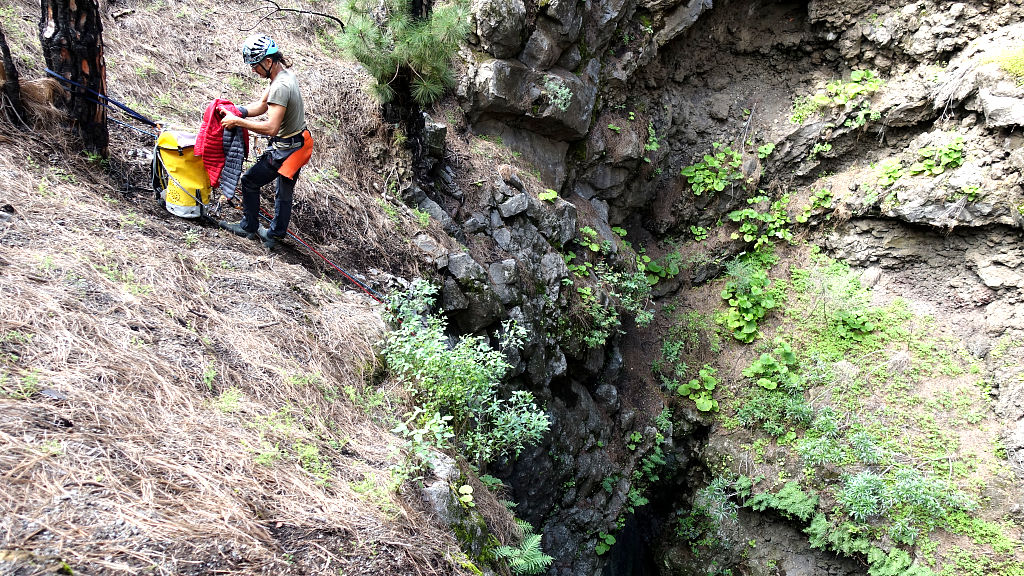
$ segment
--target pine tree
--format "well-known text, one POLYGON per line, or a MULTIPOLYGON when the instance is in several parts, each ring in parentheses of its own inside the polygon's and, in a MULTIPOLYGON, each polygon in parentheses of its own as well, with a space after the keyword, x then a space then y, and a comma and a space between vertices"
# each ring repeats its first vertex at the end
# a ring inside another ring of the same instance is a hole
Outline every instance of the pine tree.
POLYGON ((369 91, 383 104, 409 95, 421 107, 438 99, 455 81, 451 66, 451 60, 469 30, 469 12, 464 0, 454 0, 437 5, 427 17, 413 16, 410 0, 383 0, 383 4, 376 4, 371 0, 347 0, 347 27, 337 39, 338 45, 350 56, 364 66, 375 80, 369 91))

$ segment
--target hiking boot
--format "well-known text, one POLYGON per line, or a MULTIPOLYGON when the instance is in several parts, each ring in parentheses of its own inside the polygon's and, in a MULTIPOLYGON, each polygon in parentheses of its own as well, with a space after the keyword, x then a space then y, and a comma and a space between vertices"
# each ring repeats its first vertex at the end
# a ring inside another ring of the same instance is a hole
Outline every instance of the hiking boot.
POLYGON ((220 227, 231 232, 236 235, 252 240, 257 239, 257 234, 246 230, 241 227, 239 223, 231 223, 222 220, 218 222, 220 227))
POLYGON ((272 250, 277 244, 280 239, 269 235, 269 229, 268 229, 261 225, 258 229, 257 232, 258 237, 262 240, 264 247, 268 250, 272 250))

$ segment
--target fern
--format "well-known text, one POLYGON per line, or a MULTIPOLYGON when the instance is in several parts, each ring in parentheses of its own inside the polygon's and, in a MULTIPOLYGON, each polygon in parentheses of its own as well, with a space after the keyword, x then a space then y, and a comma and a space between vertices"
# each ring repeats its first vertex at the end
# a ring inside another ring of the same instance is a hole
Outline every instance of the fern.
POLYGON ((797 518, 803 521, 810 519, 818 503, 818 495, 812 491, 804 492, 796 481, 786 483, 777 494, 759 493, 743 503, 756 511, 763 511, 769 508, 774 509, 787 518, 797 518))
POLYGON ((869 576, 936 576, 932 570, 922 565, 915 565, 907 552, 897 548, 893 548, 887 552, 877 547, 873 547, 868 551, 869 576))
MULTIPOLYGON (((495 549, 495 555, 499 558, 506 560, 510 568, 518 574, 529 575, 538 574, 544 571, 553 561, 552 557, 544 554, 540 546, 542 535, 527 533, 518 547, 501 546, 495 549)), ((524 526, 532 528, 528 523, 524 526)), ((524 528, 522 522, 519 527, 524 528)))

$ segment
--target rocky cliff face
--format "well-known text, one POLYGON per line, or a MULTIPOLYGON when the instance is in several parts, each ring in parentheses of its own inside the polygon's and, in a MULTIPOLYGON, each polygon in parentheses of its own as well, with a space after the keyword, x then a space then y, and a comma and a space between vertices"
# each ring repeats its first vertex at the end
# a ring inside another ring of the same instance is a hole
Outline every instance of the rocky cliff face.
MULTIPOLYGON (((595 553, 607 533, 632 534, 648 543, 659 530, 632 520, 631 490, 642 486, 664 502, 686 500, 699 469, 710 422, 694 410, 678 412, 671 430, 659 430, 654 418, 666 404, 645 372, 655 333, 638 329, 591 346, 557 322, 579 304, 565 254, 591 241, 607 246, 609 265, 625 271, 637 257, 631 248, 619 246, 613 227, 623 226, 634 241, 650 243, 697 225, 711 227, 759 187, 807 195, 827 175, 837 202, 830 211, 813 215, 808 232, 834 254, 856 265, 884 271, 891 291, 903 290, 974 328, 961 331, 983 360, 998 338, 1024 330, 1018 305, 1024 273, 1018 230, 1024 221, 1024 154, 1018 129, 1024 122, 1024 90, 997 63, 1000 48, 1024 41, 1021 1, 917 2, 709 0, 667 1, 602 0, 568 1, 477 0, 474 4, 475 29, 457 95, 473 131, 509 148, 535 178, 508 166, 466 187, 440 169, 437 186, 406 197, 441 219, 468 250, 452 254, 427 242, 418 246, 445 273, 444 304, 467 332, 487 331, 505 317, 526 324, 532 337, 517 360, 517 376, 547 401, 553 420, 551 440, 508 470, 523 515, 545 532, 545 547, 556 559, 551 574, 663 573, 639 559, 595 553), (698 160, 716 142, 737 142, 750 190, 733 187, 715 196, 694 197, 679 169, 698 160), (871 70, 887 83, 866 105, 836 105, 801 124, 790 123, 795 97, 811 95, 827 81, 849 76, 850 70, 871 70), (921 149, 946 145, 956 134, 971 149, 963 164, 931 180, 905 179, 878 193, 876 164, 893 156, 909 167, 921 149), (671 439, 660 478, 651 483, 629 473, 641 468, 659 433, 671 439), (545 187, 560 194, 551 203, 536 196, 545 187), (768 143, 775 149, 770 158, 758 158, 757 148, 768 143), (592 228, 593 236, 579 245, 583 226, 592 228)), ((1024 456, 1024 430, 1015 368, 991 365, 997 383, 997 413, 1009 423, 1005 446, 1018 466, 1024 456)), ((779 532, 775 552, 789 558, 788 574, 860 573, 856 566, 829 554, 809 552, 805 541, 779 532)), ((772 521, 751 513, 742 523, 747 533, 776 530, 772 521)), ((693 268, 689 280, 702 283, 715 268, 693 268)), ((708 260, 738 252, 740 245, 722 244, 708 260)), ((684 572, 669 548, 663 564, 684 572)), ((679 282, 654 292, 663 296, 679 288, 679 282)))

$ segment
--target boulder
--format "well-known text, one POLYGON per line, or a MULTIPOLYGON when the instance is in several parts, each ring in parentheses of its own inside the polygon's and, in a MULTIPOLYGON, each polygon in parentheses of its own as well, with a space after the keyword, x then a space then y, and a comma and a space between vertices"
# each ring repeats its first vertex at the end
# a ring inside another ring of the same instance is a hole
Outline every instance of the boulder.
POLYGON ((472 281, 481 281, 485 280, 486 274, 482 266, 467 253, 463 252, 456 254, 449 255, 448 269, 454 277, 458 280, 460 284, 465 284, 472 281))
POLYGON ((663 46, 693 25, 704 11, 712 9, 713 0, 690 0, 681 4, 665 17, 665 24, 655 35, 655 41, 658 46, 663 46))
POLYGON ((1000 128, 1016 126, 1024 126, 1024 98, 994 95, 990 90, 982 89, 979 93, 978 101, 986 120, 986 126, 990 128, 1000 128))
POLYGON ((477 124, 474 128, 480 132, 499 136, 504 144, 510 149, 521 154, 523 159, 537 169, 545 186, 556 189, 560 189, 567 175, 565 159, 569 147, 568 143, 552 139, 524 129, 511 127, 496 121, 484 121, 477 124))
POLYGON ((476 18, 476 33, 480 39, 481 47, 497 58, 510 58, 518 54, 523 44, 523 36, 526 20, 526 9, 523 0, 473 0, 472 11, 476 18))
POLYGON ((519 193, 499 205, 498 209, 502 217, 506 219, 511 218, 526 211, 528 204, 528 195, 525 193, 519 193))
POLYGON ((561 198, 555 198, 552 202, 546 203, 539 201, 531 202, 528 211, 528 215, 532 221, 536 223, 539 231, 548 241, 557 246, 562 246, 569 242, 575 235, 578 217, 577 209, 573 204, 561 198))
POLYGON ((442 159, 444 154, 445 146, 445 141, 447 134, 447 127, 445 124, 433 121, 428 115, 424 114, 423 143, 427 156, 437 159, 442 159))
POLYGON ((517 61, 503 60, 490 60, 474 65, 467 71, 466 82, 460 86, 460 95, 464 101, 463 105, 471 121, 477 123, 487 120, 501 120, 514 117, 518 126, 548 138, 561 141, 579 140, 587 134, 597 94, 599 60, 591 59, 579 76, 563 69, 553 69, 542 72, 517 61), (568 104, 563 104, 549 94, 547 86, 556 83, 568 94, 568 104))

